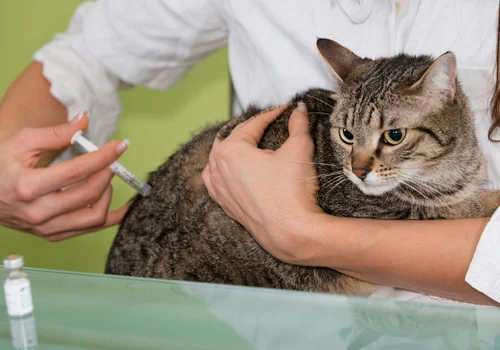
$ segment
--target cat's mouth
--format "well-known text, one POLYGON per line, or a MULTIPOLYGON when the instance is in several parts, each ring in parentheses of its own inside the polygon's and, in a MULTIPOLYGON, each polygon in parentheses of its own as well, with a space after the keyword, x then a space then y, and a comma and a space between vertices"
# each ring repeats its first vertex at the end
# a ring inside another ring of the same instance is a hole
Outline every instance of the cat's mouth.
POLYGON ((395 179, 387 181, 387 180, 382 182, 375 173, 369 173, 363 181, 350 171, 346 171, 346 175, 350 181, 352 181, 364 194, 378 196, 388 192, 398 187, 399 183, 400 182, 395 179))

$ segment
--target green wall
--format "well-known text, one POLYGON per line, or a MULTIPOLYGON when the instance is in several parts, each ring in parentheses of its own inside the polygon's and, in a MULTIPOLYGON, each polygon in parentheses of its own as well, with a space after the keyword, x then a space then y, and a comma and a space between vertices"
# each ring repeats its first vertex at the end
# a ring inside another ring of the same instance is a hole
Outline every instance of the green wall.
MULTIPOLYGON (((191 71, 175 88, 165 91, 153 91, 142 88, 122 92, 123 113, 114 139, 128 138, 131 142, 131 146, 119 161, 143 178, 163 161, 183 142, 207 123, 227 118, 229 114, 230 87, 226 53, 224 48, 195 67, 191 71)), ((72 13, 81 0, 54 0, 48 1, 25 0, 21 1, 0 1, 0 96, 3 96, 8 87, 25 66, 30 62, 33 52, 51 39, 56 32, 65 30, 72 13)), ((116 232, 117 227, 56 243, 50 243, 34 236, 0 227, 0 257, 15 253, 25 255, 26 266, 64 270, 92 272, 102 272, 108 250, 116 232)), ((114 197, 111 208, 117 208, 135 193, 118 178, 114 178, 112 183, 114 187, 114 197)))

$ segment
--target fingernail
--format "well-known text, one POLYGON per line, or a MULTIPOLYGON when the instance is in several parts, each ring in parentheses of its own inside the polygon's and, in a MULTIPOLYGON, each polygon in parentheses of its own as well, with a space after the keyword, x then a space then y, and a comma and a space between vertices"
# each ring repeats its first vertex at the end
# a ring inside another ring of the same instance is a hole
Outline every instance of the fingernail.
POLYGON ((297 110, 302 113, 307 114, 307 107, 305 103, 301 101, 299 102, 298 103, 297 110))
POLYGON ((124 139, 126 140, 121 141, 116 148, 117 152, 120 154, 121 154, 126 150, 127 150, 130 145, 130 141, 128 139, 124 139))
POLYGON ((85 112, 82 112, 78 114, 74 117, 72 118, 70 122, 71 124, 75 124, 79 122, 83 117, 83 116, 87 116, 87 111, 83 111, 85 112))

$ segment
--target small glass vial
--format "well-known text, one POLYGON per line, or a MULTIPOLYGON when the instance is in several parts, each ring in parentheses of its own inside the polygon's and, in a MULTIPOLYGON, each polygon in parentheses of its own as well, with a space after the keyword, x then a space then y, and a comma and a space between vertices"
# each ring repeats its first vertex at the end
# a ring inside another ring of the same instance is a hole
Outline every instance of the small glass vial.
POLYGON ((23 269, 24 261, 22 256, 12 255, 3 260, 4 267, 8 272, 4 282, 4 289, 6 301, 7 311, 9 318, 12 344, 14 350, 29 350, 36 349, 37 343, 37 339, 36 330, 33 312, 33 306, 30 281, 27 274, 23 269))

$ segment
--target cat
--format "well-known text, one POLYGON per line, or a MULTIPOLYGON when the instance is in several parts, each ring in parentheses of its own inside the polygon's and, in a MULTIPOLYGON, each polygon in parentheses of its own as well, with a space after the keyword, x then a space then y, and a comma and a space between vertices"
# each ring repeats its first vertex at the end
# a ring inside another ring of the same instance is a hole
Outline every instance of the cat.
MULTIPOLYGON (((473 115, 458 81, 455 55, 448 51, 436 59, 426 55, 413 56, 405 54, 376 59, 362 58, 333 40, 317 39, 317 47, 338 85, 336 92, 320 88, 312 88, 293 97, 287 108, 266 130, 259 144, 259 148, 275 150, 288 138, 288 119, 300 100, 307 105, 312 137, 315 145, 314 162, 320 184, 316 202, 326 213, 341 217, 388 219, 440 219, 490 216, 499 204, 497 192, 481 193, 481 187, 485 179, 485 162, 474 132, 473 115)), ((239 223, 233 220, 210 198, 202 180, 201 173, 207 163, 212 144, 218 132, 221 138, 227 137, 236 125, 264 110, 252 105, 245 113, 230 120, 208 127, 195 136, 148 177, 153 192, 147 197, 136 197, 122 222, 109 252, 104 273, 145 277, 355 295, 369 295, 377 286, 357 280, 329 268, 298 266, 285 263, 268 254, 239 223)))

